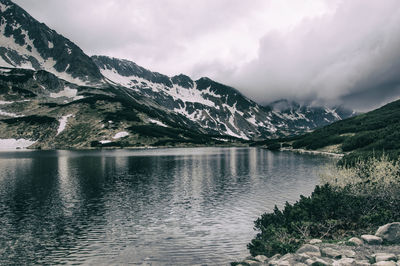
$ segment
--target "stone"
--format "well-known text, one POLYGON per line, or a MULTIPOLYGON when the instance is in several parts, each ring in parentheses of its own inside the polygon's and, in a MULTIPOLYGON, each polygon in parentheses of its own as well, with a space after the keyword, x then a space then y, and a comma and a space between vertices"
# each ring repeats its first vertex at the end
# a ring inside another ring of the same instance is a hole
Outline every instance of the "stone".
POLYGON ((349 250, 350 249, 346 250, 342 250, 341 253, 343 256, 344 257, 351 258, 355 258, 356 256, 356 252, 352 251, 354 250, 349 250))
POLYGON ((282 256, 280 254, 276 254, 274 255, 269 259, 272 260, 276 260, 280 258, 282 256))
POLYGON ((332 264, 332 260, 331 260, 327 258, 322 258, 315 257, 308 259, 304 262, 308 265, 330 265, 332 264))
POLYGON ((305 244, 299 248, 296 253, 297 254, 305 254, 311 256, 311 257, 314 256, 318 257, 322 255, 321 254, 319 247, 313 245, 307 244, 305 244))
POLYGON ((318 239, 311 239, 309 242, 309 244, 314 245, 315 244, 322 243, 322 240, 318 239))
POLYGON ((268 260, 268 257, 267 257, 263 255, 258 255, 254 257, 256 258, 255 259, 260 262, 264 262, 268 260))
POLYGON ((352 263, 356 266, 364 266, 371 265, 369 261, 367 260, 357 260, 352 263))
POLYGON ((382 226, 378 228, 377 232, 374 234, 379 237, 380 237, 386 242, 394 244, 400 243, 400 222, 396 222, 388 224, 382 226))
POLYGON ((337 259, 340 259, 342 256, 343 255, 336 250, 332 248, 328 247, 326 248, 322 248, 321 250, 321 254, 326 257, 337 259))
POLYGON ((281 256, 280 254, 276 254, 270 258, 268 262, 268 265, 278 265, 279 261, 279 259, 281 256))
POLYGON ((344 266, 353 265, 355 264, 355 260, 352 258, 343 258, 337 261, 334 261, 332 265, 335 266, 344 266))
POLYGON ((258 261, 250 260, 246 260, 244 261, 243 262, 249 265, 256 266, 260 266, 263 264, 258 261))
POLYGON ((311 258, 309 255, 305 254, 296 254, 296 261, 303 262, 303 264, 306 260, 311 258))
POLYGON ((293 264, 289 261, 283 260, 285 261, 277 261, 279 262, 275 265, 280 266, 290 266, 293 264))
POLYGON ((396 266, 396 263, 392 261, 381 261, 376 263, 372 264, 374 265, 381 266, 396 266))
POLYGON ((397 261, 397 256, 395 254, 389 253, 376 253, 378 254, 374 254, 373 257, 374 257, 376 262, 385 261, 397 261))
POLYGON ((359 245, 363 245, 364 244, 363 240, 360 239, 356 237, 353 237, 349 239, 348 242, 352 243, 359 246, 359 245))
POLYGON ((362 239, 367 243, 371 245, 377 245, 382 243, 383 242, 382 238, 379 237, 374 235, 362 235, 361 238, 362 239))

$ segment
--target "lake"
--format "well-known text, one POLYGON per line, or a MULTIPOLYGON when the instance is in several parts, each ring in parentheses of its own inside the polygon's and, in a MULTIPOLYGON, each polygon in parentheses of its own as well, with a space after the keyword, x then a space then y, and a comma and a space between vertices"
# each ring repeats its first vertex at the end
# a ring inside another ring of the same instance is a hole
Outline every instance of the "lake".
POLYGON ((144 265, 222 265, 249 255, 246 246, 254 236, 253 223, 262 213, 272 210, 276 203, 281 208, 286 201, 295 202, 301 194, 309 195, 318 181, 318 168, 332 160, 325 157, 297 154, 289 152, 273 152, 258 148, 177 148, 173 149, 69 151, 20 151, 0 152, 0 264, 93 264, 98 265, 121 264, 144 265))

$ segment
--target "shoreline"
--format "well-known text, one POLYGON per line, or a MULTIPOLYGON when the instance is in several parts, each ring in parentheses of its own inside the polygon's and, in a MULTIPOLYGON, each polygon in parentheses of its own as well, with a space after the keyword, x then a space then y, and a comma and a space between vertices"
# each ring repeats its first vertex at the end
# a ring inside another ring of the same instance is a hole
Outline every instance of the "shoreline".
POLYGON ((333 157, 341 158, 346 154, 342 153, 337 153, 321 151, 313 150, 298 149, 288 148, 281 148, 280 151, 286 151, 303 154, 321 155, 323 155, 333 157))

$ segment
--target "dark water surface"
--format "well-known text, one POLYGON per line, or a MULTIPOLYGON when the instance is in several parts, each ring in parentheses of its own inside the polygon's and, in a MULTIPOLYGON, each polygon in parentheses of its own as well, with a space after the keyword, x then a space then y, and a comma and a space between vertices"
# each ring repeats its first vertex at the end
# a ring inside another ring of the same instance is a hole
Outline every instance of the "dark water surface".
POLYGON ((282 206, 285 201, 295 202, 301 194, 309 195, 318 181, 317 174, 318 167, 328 162, 328 158, 284 152, 273 152, 256 148, 187 148, 175 149, 92 151, 21 151, 0 153, 0 264, 74 264, 105 265, 113 264, 154 265, 222 265, 248 255, 246 244, 254 237, 253 221, 265 211, 270 211, 275 205, 282 206))

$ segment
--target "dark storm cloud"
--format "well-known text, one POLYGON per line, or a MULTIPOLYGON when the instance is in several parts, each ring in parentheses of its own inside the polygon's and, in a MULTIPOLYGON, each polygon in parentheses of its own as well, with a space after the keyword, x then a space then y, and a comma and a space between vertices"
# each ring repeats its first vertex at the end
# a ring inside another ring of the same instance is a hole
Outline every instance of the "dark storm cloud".
POLYGON ((343 104, 362 110, 367 110, 394 99, 400 95, 400 2, 396 0, 313 0, 292 1, 288 0, 260 0, 250 1, 228 0, 204 0, 200 1, 174 0, 157 1, 147 0, 40 0, 14 0, 34 16, 75 42, 89 54, 103 54, 132 60, 150 69, 170 75, 185 73, 193 77, 208 76, 237 88, 245 94, 259 102, 267 102, 282 98, 318 103, 343 104))
POLYGON ((231 82, 240 88, 246 88, 247 95, 265 101, 273 100, 279 98, 294 98, 300 100, 323 102, 334 104, 343 104, 361 110, 367 110, 400 96, 400 2, 395 0, 375 1, 352 0, 342 2, 333 14, 316 18, 305 20, 288 33, 273 32, 266 34, 260 42, 259 57, 244 66, 237 69, 231 82))

